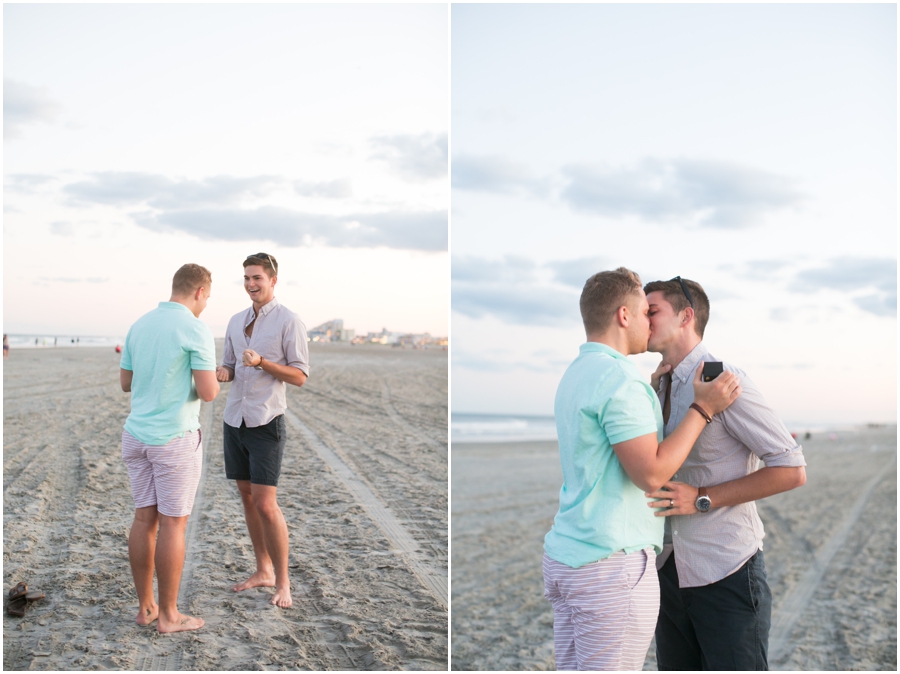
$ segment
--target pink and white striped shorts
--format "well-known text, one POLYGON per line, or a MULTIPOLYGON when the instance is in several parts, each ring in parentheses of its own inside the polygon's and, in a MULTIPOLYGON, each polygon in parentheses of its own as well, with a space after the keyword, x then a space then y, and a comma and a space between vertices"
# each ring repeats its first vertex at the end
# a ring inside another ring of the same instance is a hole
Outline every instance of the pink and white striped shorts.
POLYGON ((175 438, 165 445, 157 446, 144 444, 124 430, 122 437, 122 456, 128 470, 136 509, 156 505, 159 513, 172 517, 183 517, 191 513, 202 470, 202 443, 201 430, 186 432, 183 438, 175 438))
POLYGON ((554 644, 557 670, 605 670, 610 671, 641 670, 655 630, 659 609, 659 586, 653 547, 627 555, 620 551, 605 559, 577 568, 570 567, 544 555, 543 570, 546 597, 554 606, 554 644))

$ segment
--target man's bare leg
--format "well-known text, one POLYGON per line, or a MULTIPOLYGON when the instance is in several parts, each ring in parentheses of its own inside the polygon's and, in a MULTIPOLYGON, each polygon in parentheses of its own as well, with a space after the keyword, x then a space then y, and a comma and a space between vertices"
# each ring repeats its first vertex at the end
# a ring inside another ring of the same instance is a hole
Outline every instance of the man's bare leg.
POLYGON ((276 591, 270 603, 283 608, 291 607, 292 601, 288 571, 288 533, 286 523, 276 499, 277 487, 246 482, 238 481, 245 509, 245 513, 257 561, 257 570, 251 578, 233 588, 236 592, 251 587, 274 586, 276 591))
POLYGON ((178 517, 171 517, 159 513, 159 533, 156 554, 156 566, 159 595, 159 609, 157 629, 161 633, 179 632, 199 629, 204 623, 203 619, 182 614, 177 610, 177 601, 184 561, 185 549, 184 537, 188 516, 178 517))
POLYGON ((135 621, 141 625, 149 625, 158 618, 158 606, 155 599, 153 589, 154 563, 158 525, 157 506, 136 508, 134 521, 129 536, 129 557, 134 581, 139 601, 139 610, 135 621))
POLYGON ((288 557, 289 545, 287 525, 282 512, 277 503, 277 486, 251 484, 254 504, 262 522, 266 548, 274 566, 275 576, 275 593, 270 603, 283 608, 292 606, 292 601, 288 571, 288 557))
MULTIPOLYGON (((273 587, 276 583, 275 568, 266 546, 263 523, 257 510, 253 497, 253 491, 249 480, 236 480, 243 504, 245 519, 256 559, 256 568, 253 574, 246 580, 233 586, 231 590, 238 592, 257 587, 273 587)), ((259 485, 252 485, 253 489, 259 485)))

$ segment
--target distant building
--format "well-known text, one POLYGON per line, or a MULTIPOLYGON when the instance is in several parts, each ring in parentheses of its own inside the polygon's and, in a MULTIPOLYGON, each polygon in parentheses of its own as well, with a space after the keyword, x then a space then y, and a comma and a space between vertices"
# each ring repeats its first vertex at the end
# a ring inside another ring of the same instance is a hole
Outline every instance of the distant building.
POLYGON ((355 329, 344 328, 342 319, 334 319, 315 327, 308 331, 308 337, 310 342, 349 342, 354 339, 355 329))
POLYGON ((354 329, 344 328, 342 319, 334 319, 308 330, 309 342, 348 342, 355 345, 366 344, 374 344, 389 345, 406 348, 423 348, 446 347, 448 342, 447 337, 433 337, 428 333, 415 334, 389 331, 386 327, 379 332, 370 332, 365 335, 356 335, 354 329))

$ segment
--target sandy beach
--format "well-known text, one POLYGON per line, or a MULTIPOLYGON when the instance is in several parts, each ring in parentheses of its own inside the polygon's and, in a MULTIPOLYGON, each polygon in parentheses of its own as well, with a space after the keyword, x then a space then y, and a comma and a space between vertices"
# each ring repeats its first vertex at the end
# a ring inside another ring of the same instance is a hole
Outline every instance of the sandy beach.
MULTIPOLYGON (((769 580, 773 594, 773 624, 770 641, 770 668, 780 670, 897 670, 897 462, 897 428, 891 427, 837 433, 837 440, 820 433, 802 442, 808 466, 805 487, 757 502, 767 532, 764 545, 769 580)), ((556 442, 454 445, 452 455, 452 581, 451 668, 475 670, 554 670, 551 605, 542 597, 541 546, 556 513, 561 477, 556 442)), ((643 669, 656 670, 655 647, 652 643, 643 669)))
POLYGON ((23 581, 46 592, 46 599, 30 606, 24 619, 4 615, 4 670, 124 669, 129 670, 444 670, 448 660, 447 515, 447 351, 311 344, 311 378, 302 389, 288 387, 287 442, 278 498, 289 527, 294 606, 284 611, 269 604, 271 588, 234 593, 229 588, 253 571, 253 555, 235 485, 224 478, 220 428, 229 383, 216 400, 201 407, 205 454, 204 473, 187 532, 187 552, 178 608, 207 621, 200 631, 166 636, 134 623, 137 606, 127 555, 127 539, 134 508, 119 441, 130 398, 118 388, 118 356, 112 348, 14 350, 4 365, 4 587, 23 581))

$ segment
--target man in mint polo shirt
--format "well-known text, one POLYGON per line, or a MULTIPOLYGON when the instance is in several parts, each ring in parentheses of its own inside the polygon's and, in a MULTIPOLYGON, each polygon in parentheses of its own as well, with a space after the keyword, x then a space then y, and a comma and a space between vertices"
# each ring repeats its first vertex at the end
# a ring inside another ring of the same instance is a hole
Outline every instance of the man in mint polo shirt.
POLYGON ((700 383, 701 366, 694 374, 695 406, 673 433, 663 440, 661 411, 657 395, 626 356, 646 352, 650 333, 649 307, 638 274, 623 268, 599 273, 587 280, 579 303, 588 341, 562 378, 556 395, 555 412, 563 477, 559 510, 545 539, 543 567, 546 597, 554 605, 554 638, 557 670, 641 670, 652 638, 659 610, 659 587, 655 569, 655 555, 662 549, 663 527, 650 508, 643 492, 656 490, 673 476, 712 416, 726 408, 741 392, 738 378, 730 372, 708 383, 700 383))
POLYGON ((212 401, 220 390, 215 375, 215 346, 210 330, 199 318, 210 296, 211 275, 207 269, 195 264, 181 266, 174 276, 171 298, 140 318, 129 330, 120 361, 120 381, 123 392, 131 392, 131 412, 126 421, 122 438, 123 459, 128 469, 135 506, 135 516, 129 538, 129 556, 140 606, 136 621, 143 626, 157 621, 157 630, 162 633, 196 630, 204 625, 203 619, 181 614, 176 607, 185 551, 184 534, 201 474, 202 454, 199 418, 200 401, 212 401), (159 602, 155 600, 153 590, 154 569, 158 580, 159 602))

